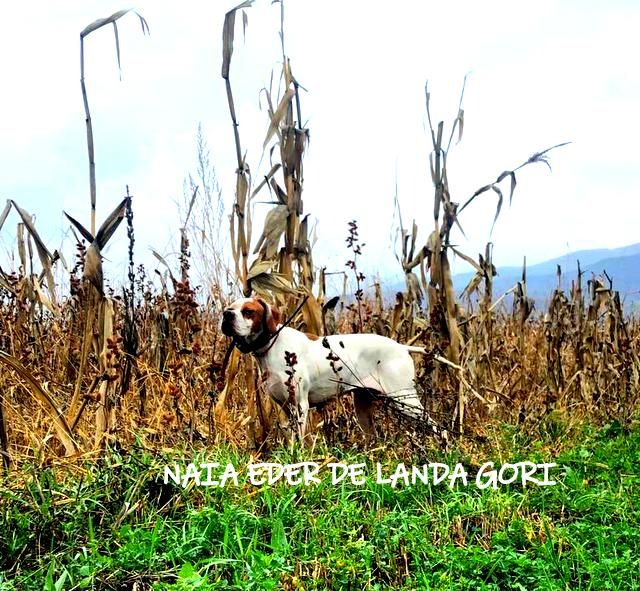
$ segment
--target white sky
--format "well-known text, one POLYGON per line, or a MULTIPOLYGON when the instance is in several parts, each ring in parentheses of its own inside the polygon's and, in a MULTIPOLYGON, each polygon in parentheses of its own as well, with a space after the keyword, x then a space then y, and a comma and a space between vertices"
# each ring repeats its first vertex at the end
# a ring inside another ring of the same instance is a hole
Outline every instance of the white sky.
MULTIPOLYGON (((463 76, 468 73, 463 140, 449 155, 449 177, 453 201, 463 202, 473 191, 542 149, 566 140, 574 143, 551 153, 552 174, 541 164, 521 170, 512 208, 506 205, 491 237, 489 233, 495 208, 495 195, 486 193, 460 217, 468 239, 455 235, 461 249, 474 257, 492 238, 497 263, 519 264, 524 254, 533 263, 577 249, 621 246, 639 241, 640 133, 640 69, 636 66, 640 48, 640 3, 616 1, 479 2, 287 0, 285 29, 286 47, 295 75, 309 92, 302 96, 302 109, 312 140, 305 161, 304 209, 318 221, 315 262, 336 270, 344 269, 347 220, 359 220, 367 271, 396 272, 390 236, 396 178, 404 222, 417 218, 423 243, 432 227, 432 191, 428 169, 429 143, 425 127, 424 83, 430 81, 433 117, 450 125, 455 115, 463 76)), ((129 14, 119 22, 123 80, 119 80, 111 27, 92 34, 86 41, 87 83, 96 143, 99 218, 104 218, 130 186, 134 196, 138 258, 150 264, 149 246, 170 255, 179 224, 175 202, 181 198, 183 177, 195 169, 195 134, 201 121, 228 207, 234 191, 235 151, 223 80, 220 76, 223 13, 236 3, 217 1, 172 3, 148 0, 136 6, 148 22, 152 35, 143 38, 137 18, 129 14)), ((79 32, 90 22, 127 6, 109 0, 13 3, 4 9, 0 29, 3 83, 0 103, 0 205, 10 197, 36 216, 36 224, 51 249, 58 247, 69 230, 62 209, 89 226, 88 173, 84 117, 79 82, 79 32)), ((255 178, 269 169, 268 156, 258 168, 268 120, 259 103, 259 91, 280 68, 279 5, 260 0, 250 9, 245 43, 239 17, 231 73, 243 147, 255 178)), ((16 217, 14 213, 0 233, 0 261, 13 249, 16 217)), ((118 262, 126 240, 123 226, 105 256, 118 262)), ((115 279, 120 271, 113 266, 106 271, 115 279)), ((68 237, 65 253, 74 249, 68 237)))

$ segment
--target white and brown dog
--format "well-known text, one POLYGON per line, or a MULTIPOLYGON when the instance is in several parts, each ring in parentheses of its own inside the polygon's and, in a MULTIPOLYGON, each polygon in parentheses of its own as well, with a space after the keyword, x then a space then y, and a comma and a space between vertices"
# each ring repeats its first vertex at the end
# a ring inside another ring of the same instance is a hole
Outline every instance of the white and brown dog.
POLYGON ((410 353, 425 353, 423 348, 402 345, 391 339, 376 334, 345 334, 320 337, 303 333, 287 326, 281 326, 279 311, 260 298, 243 298, 236 301, 224 310, 221 327, 224 334, 232 338, 237 348, 244 353, 252 353, 256 358, 263 374, 269 394, 284 407, 294 396, 297 403, 300 433, 304 434, 310 406, 316 405, 345 392, 353 392, 354 404, 360 425, 370 435, 373 431, 371 405, 373 394, 388 397, 390 404, 403 414, 416 419, 423 416, 424 411, 416 392, 414 363, 410 353))

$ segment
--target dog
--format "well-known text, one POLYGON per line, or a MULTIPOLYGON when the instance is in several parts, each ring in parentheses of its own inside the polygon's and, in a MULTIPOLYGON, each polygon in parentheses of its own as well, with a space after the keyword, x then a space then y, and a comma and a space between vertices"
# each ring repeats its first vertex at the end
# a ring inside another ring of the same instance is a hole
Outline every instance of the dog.
POLYGON ((425 349, 400 344, 390 338, 373 334, 343 334, 321 337, 310 335, 280 324, 280 313, 261 298, 239 298, 224 310, 221 325, 222 332, 233 339, 233 343, 241 352, 254 354, 264 378, 267 391, 284 409, 289 401, 297 406, 300 436, 304 437, 310 407, 320 404, 342 393, 352 392, 358 422, 366 433, 373 435, 372 400, 379 396, 387 398, 388 402, 402 414, 412 419, 424 418, 424 410, 415 388, 415 367, 410 353, 425 353, 425 349))

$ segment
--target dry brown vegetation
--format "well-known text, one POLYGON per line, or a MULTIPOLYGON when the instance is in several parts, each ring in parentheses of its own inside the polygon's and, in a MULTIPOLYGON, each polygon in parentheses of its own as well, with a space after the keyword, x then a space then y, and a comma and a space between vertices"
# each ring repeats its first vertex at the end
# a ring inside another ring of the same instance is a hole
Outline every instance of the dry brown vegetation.
MULTIPOLYGON (((356 263, 360 254, 356 224, 349 226, 349 272, 356 278, 355 296, 340 299, 326 292, 326 269, 315 266, 303 202, 303 161, 309 132, 302 123, 301 90, 285 54, 279 88, 263 90, 269 117, 264 145, 271 150, 271 168, 259 182, 251 178, 242 150, 231 87, 231 66, 236 12, 250 7, 246 1, 225 18, 223 78, 226 85, 237 155, 236 188, 230 219, 231 263, 240 293, 264 295, 288 314, 302 306, 291 325, 317 335, 358 330, 385 334, 401 342, 424 345, 429 353, 418 361, 418 384, 430 415, 457 437, 484 437, 488 426, 505 420, 528 429, 542 427, 550 416, 597 421, 614 418, 626 424, 638 403, 640 326, 634 318, 625 318, 618 294, 607 277, 584 278, 579 268, 569 294, 556 289, 546 311, 535 311, 527 292, 526 269, 508 294, 493 294, 492 281, 496 273, 490 244, 477 260, 458 251, 449 241, 454 225, 462 230, 459 214, 481 194, 492 191, 498 198, 496 221, 500 213, 505 183, 511 200, 520 166, 546 161, 548 150, 537 153, 516 169, 504 172, 459 207, 448 192, 447 161, 454 135, 462 136, 464 117, 462 102, 447 139, 443 122, 432 126, 428 90, 426 96, 433 148, 430 158, 434 193, 433 224, 422 248, 418 224, 399 228, 402 266, 407 288, 390 306, 384 302, 380 284, 370 290, 356 263), (450 262, 452 255, 464 258, 477 273, 463 294, 454 293, 450 262), (251 219, 251 202, 258 193, 269 191, 273 202, 258 236, 251 219)), ((53 270, 64 263, 57 252, 51 253, 40 238, 29 213, 10 201, 0 213, 0 231, 11 232, 12 210, 17 216, 16 247, 20 264, 14 272, 0 271, 0 450, 6 467, 27 457, 44 462, 49 456, 92 451, 109 442, 130 443, 135 440, 152 447, 177 445, 180 441, 213 443, 221 441, 248 448, 265 448, 279 433, 275 410, 262 390, 253 358, 234 352, 218 329, 221 308, 232 297, 220 268, 207 287, 207 301, 199 301, 191 281, 190 237, 186 226, 180 230, 181 256, 177 270, 163 260, 167 273, 156 286, 144 268, 135 266, 133 200, 128 194, 96 232, 93 142, 87 105, 91 194, 91 231, 69 216, 77 240, 76 263, 68 270, 70 290, 57 295, 53 270), (128 284, 116 291, 105 287, 100 253, 122 221, 126 221, 129 250, 128 284)), ((343 398, 316 414, 317 432, 334 441, 357 441, 361 436, 343 398)), ((383 437, 400 436, 392 417, 386 417, 383 437)), ((99 25, 114 23, 126 13, 118 13, 99 25)), ((194 190, 187 219, 198 192, 194 190)))

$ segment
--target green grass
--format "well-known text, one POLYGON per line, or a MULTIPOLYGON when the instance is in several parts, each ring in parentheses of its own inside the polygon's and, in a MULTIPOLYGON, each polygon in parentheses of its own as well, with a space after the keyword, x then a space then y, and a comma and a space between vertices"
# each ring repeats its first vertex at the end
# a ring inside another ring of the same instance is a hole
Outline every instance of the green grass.
MULTIPOLYGON (((561 466, 553 472, 559 484, 549 487, 508 486, 481 491, 472 485, 454 487, 421 485, 393 489, 370 478, 361 487, 348 484, 333 486, 325 477, 319 485, 303 486, 180 487, 160 483, 165 460, 142 451, 108 452, 100 462, 84 466, 84 474, 72 476, 70 471, 32 468, 7 476, 0 487, 0 590, 35 589, 131 589, 135 581, 140 587, 177 591, 185 589, 471 589, 475 590, 640 589, 640 429, 624 432, 616 424, 597 431, 586 429, 556 456, 550 456, 549 434, 533 442, 511 429, 504 429, 499 443, 501 460, 555 461, 561 466)), ((187 452, 186 457, 245 466, 249 457, 227 449, 187 452)), ((292 462, 307 458, 308 451, 280 451, 270 461, 292 462)), ((341 461, 374 463, 383 459, 331 450, 341 461)), ((450 465, 470 462, 460 451, 437 459, 450 465)), ((550 437, 563 439, 562 429, 550 437)), ((387 456, 385 462, 394 465, 397 461, 387 456)))

